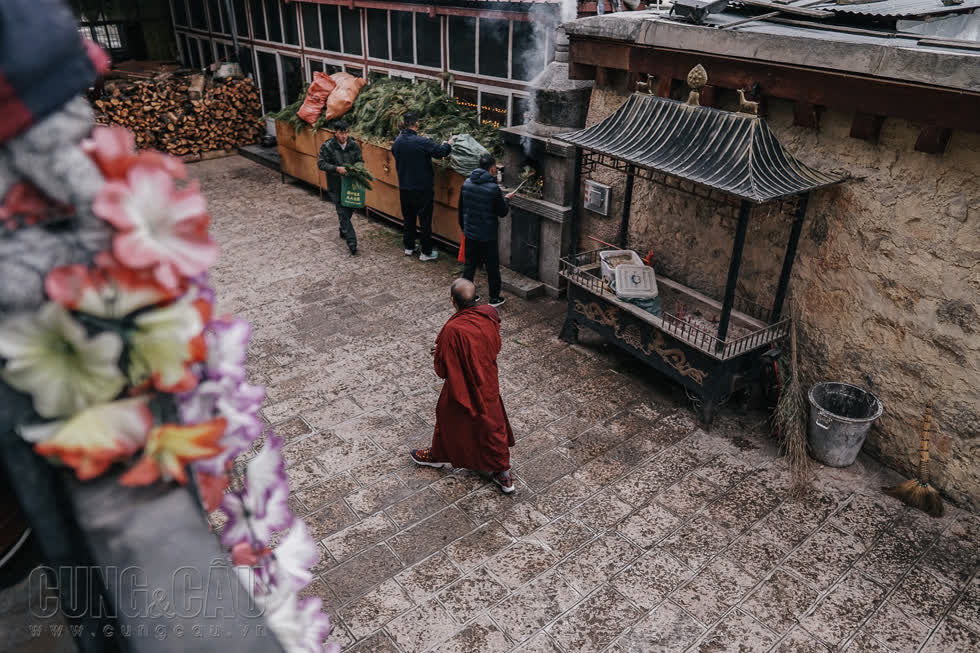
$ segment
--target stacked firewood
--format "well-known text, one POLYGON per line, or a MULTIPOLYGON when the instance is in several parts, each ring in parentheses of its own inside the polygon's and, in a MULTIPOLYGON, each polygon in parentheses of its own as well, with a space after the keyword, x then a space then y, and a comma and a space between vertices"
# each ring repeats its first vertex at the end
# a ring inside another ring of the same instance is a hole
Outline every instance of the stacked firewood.
POLYGON ((180 156, 233 148, 257 142, 265 129, 260 119, 261 105, 257 89, 251 81, 246 79, 210 80, 201 75, 181 76, 168 74, 149 80, 111 80, 106 82, 103 93, 94 102, 98 123, 123 125, 134 133, 138 148, 152 148, 180 156))

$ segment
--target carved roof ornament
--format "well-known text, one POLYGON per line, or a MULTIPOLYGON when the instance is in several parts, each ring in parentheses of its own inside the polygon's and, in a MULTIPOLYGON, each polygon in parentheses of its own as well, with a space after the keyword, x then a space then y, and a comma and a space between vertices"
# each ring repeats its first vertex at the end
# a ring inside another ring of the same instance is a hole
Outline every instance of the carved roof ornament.
POLYGON ((690 70, 687 79, 687 84, 692 89, 687 100, 686 104, 693 106, 700 106, 700 89, 706 85, 708 78, 705 68, 700 63, 690 70))
POLYGON ((636 92, 645 93, 652 95, 655 93, 655 87, 654 83, 655 77, 647 73, 646 77, 646 81, 638 81, 636 85, 636 92))
POLYGON ((742 89, 738 89, 737 92, 739 97, 740 105, 738 112, 751 115, 758 115, 759 109, 759 103, 755 101, 750 101, 746 99, 745 93, 742 89))

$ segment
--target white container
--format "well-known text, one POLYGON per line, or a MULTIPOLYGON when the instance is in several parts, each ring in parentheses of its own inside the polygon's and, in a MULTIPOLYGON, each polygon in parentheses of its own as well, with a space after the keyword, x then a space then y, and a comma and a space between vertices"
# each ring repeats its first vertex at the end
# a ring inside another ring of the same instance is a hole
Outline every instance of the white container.
POLYGON ((615 290, 617 297, 625 299, 652 299, 658 297, 658 290, 654 268, 643 265, 621 264, 615 268, 615 290))
POLYGON ((616 266, 609 264, 607 260, 622 256, 630 256, 631 259, 629 264, 636 265, 642 265, 643 263, 637 253, 631 250, 604 250, 599 253, 601 264, 601 272, 603 280, 608 284, 612 284, 615 278, 614 270, 616 266))

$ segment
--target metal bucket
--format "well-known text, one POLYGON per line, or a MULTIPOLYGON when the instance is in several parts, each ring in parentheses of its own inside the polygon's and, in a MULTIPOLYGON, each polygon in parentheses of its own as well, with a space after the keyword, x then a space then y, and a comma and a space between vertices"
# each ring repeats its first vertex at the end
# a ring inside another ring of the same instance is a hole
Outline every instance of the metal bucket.
POLYGON ((810 450, 814 458, 827 465, 835 467, 846 467, 854 462, 866 438, 870 426, 883 413, 883 404, 874 394, 850 384, 833 382, 816 383, 807 395, 811 406, 809 417, 808 439, 810 450))

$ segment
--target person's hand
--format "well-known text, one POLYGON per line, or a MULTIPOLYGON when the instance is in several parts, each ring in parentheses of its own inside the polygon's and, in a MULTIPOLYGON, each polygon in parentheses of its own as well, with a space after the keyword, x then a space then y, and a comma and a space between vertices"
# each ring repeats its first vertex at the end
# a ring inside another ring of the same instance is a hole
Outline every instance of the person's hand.
POLYGON ((452 135, 449 139, 448 142, 449 144, 453 144, 456 137, 456 135, 452 135))
POLYGON ((337 166, 336 170, 338 174, 344 176, 347 172, 346 168, 342 166, 337 166))
POLYGON ((516 192, 512 192, 505 195, 505 199, 508 200, 510 200, 514 197, 515 193, 516 192))

